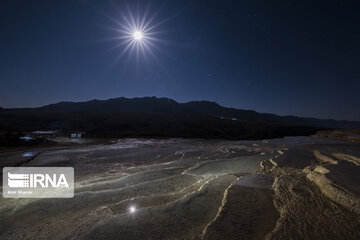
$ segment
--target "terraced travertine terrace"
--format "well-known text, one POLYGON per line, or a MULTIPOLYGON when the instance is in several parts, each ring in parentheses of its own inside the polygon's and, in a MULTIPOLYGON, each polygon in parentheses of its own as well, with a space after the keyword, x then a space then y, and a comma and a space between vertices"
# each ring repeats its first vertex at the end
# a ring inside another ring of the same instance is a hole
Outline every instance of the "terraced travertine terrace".
POLYGON ((88 143, 26 149, 4 149, 0 151, 0 166, 72 166, 75 170, 75 197, 71 199, 0 199, 0 239, 7 239, 360 239, 360 205, 359 194, 360 144, 312 137, 290 137, 290 138, 256 141, 189 140, 183 139, 152 140, 146 139, 126 139, 114 141, 110 143, 88 143))

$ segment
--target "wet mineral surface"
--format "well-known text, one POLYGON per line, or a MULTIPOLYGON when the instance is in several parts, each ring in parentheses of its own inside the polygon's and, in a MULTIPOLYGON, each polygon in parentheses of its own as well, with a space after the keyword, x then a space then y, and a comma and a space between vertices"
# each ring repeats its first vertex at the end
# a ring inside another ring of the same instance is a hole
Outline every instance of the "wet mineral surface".
POLYGON ((327 139, 319 137, 288 137, 290 138, 256 141, 240 141, 169 139, 160 140, 144 139, 127 139, 117 140, 110 143, 83 144, 32 148, 28 149, 1 149, 0 154, 0 166, 67 166, 75 168, 75 197, 70 199, 0 199, 0 239, 7 239, 360 239, 360 143, 327 139))

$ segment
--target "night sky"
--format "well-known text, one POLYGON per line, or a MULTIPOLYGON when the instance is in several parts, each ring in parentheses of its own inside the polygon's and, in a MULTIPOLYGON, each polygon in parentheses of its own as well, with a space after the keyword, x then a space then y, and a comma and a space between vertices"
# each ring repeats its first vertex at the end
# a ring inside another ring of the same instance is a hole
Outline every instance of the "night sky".
POLYGON ((360 120, 360 10, 358 1, 224 1, 194 1, 80 1, 27 1, 8 0, 0 2, 0 107, 27 107, 40 106, 61 101, 81 101, 119 97, 140 97, 147 96, 168 97, 180 102, 195 100, 215 101, 224 106, 278 114, 353 120, 360 120), (145 23, 149 22, 149 44, 138 52, 129 50, 120 55, 127 46, 124 41, 121 24, 127 26, 125 19, 130 19, 130 15, 141 20, 147 11, 145 23))

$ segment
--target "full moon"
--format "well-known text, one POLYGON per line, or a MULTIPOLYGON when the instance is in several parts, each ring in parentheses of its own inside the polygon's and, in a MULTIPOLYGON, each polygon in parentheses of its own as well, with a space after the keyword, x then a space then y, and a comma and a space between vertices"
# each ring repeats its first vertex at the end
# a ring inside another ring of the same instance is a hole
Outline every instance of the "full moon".
POLYGON ((135 31, 133 35, 133 36, 135 40, 139 40, 142 39, 143 35, 142 32, 138 31, 135 31))
POLYGON ((149 54, 152 58, 157 58, 154 51, 155 49, 159 50, 158 44, 164 41, 157 38, 157 34, 161 32, 161 31, 156 30, 158 26, 162 24, 165 20, 157 23, 153 21, 156 17, 156 14, 152 16, 147 16, 147 9, 142 18, 139 13, 133 14, 128 8, 128 14, 124 13, 121 13, 122 17, 121 19, 117 19, 110 16, 108 17, 118 26, 113 30, 116 32, 116 36, 108 39, 118 41, 120 42, 110 50, 122 48, 121 52, 117 56, 114 64, 120 60, 126 52, 127 53, 132 54, 136 53, 136 58, 139 59, 141 53, 145 59, 147 59, 149 54))

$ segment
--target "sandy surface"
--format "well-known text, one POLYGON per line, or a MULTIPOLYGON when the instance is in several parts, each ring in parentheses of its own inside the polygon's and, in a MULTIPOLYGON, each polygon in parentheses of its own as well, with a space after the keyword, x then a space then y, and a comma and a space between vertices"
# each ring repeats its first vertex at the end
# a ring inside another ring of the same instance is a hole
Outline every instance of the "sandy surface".
POLYGON ((359 165, 360 147, 358 143, 310 137, 292 137, 281 139, 254 141, 189 140, 181 139, 154 140, 148 139, 125 139, 109 143, 83 144, 25 149, 6 149, 0 151, 0 166, 74 166, 76 180, 75 195, 73 199, 0 199, 0 239, 7 239, 360 239, 359 206, 359 165), (136 211, 130 212, 132 206, 136 211))

